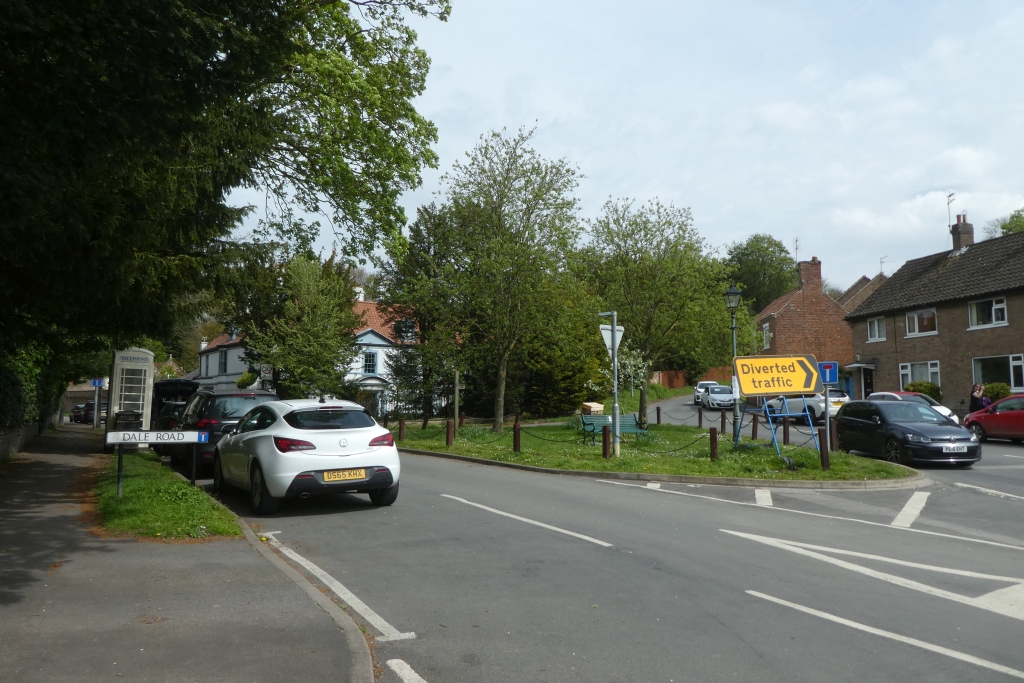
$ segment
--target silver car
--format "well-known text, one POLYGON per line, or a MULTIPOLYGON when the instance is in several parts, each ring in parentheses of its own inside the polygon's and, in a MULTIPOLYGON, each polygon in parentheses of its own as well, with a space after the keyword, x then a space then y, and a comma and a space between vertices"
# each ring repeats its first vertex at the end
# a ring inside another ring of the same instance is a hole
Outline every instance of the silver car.
POLYGON ((731 408, 735 405, 736 398, 731 387, 723 386, 717 384, 707 388, 701 395, 700 401, 703 407, 711 409, 722 409, 731 408))
POLYGON ((229 485, 249 491, 253 509, 258 514, 269 514, 276 510, 281 499, 342 492, 368 493, 374 505, 392 505, 397 498, 399 488, 400 462, 392 434, 380 425, 357 403, 334 400, 322 403, 314 399, 266 402, 248 411, 219 441, 214 456, 214 490, 220 490, 229 485))

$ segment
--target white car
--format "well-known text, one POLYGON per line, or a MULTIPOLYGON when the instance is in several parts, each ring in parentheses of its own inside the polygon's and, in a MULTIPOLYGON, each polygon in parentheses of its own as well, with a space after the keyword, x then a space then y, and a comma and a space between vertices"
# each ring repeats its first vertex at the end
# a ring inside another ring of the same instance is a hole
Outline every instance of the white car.
POLYGON ((717 384, 707 388, 701 395, 700 401, 702 406, 709 409, 722 409, 731 408, 734 406, 736 398, 731 387, 723 386, 717 384))
POLYGON ((894 401, 898 400, 916 402, 928 405, 947 418, 957 424, 959 424, 959 418, 952 410, 944 406, 934 399, 926 394, 915 392, 875 392, 869 395, 866 400, 879 400, 894 401))
POLYGON ((701 394, 711 387, 722 386, 717 383, 719 382, 709 381, 700 381, 695 387, 693 398, 693 404, 696 405, 701 404, 701 394))
POLYGON ((311 399, 295 400, 266 402, 250 410, 219 440, 214 457, 214 490, 221 490, 227 485, 249 490, 252 507, 257 514, 268 514, 276 511, 281 499, 342 492, 368 493, 374 505, 392 505, 399 492, 400 462, 392 434, 380 425, 357 403, 335 400, 322 403, 311 399))
MULTIPOLYGON (((807 394, 806 399, 807 406, 814 423, 824 419, 825 411, 825 398, 823 394, 807 394)), ((845 391, 829 388, 829 414, 831 418, 835 418, 840 408, 851 399, 845 391)), ((786 397, 789 411, 794 413, 803 411, 804 396, 796 395, 786 397)), ((767 405, 776 410, 782 410, 783 406, 782 396, 767 400, 767 405)))

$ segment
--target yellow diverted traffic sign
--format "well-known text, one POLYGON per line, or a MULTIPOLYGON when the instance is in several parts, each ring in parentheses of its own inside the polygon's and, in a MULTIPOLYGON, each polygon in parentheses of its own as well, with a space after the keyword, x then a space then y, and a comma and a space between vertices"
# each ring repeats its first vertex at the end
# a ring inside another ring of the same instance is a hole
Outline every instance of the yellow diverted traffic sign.
POLYGON ((823 387, 816 359, 811 354, 798 356, 758 356, 734 358, 734 374, 738 381, 741 396, 767 396, 822 393, 823 387))

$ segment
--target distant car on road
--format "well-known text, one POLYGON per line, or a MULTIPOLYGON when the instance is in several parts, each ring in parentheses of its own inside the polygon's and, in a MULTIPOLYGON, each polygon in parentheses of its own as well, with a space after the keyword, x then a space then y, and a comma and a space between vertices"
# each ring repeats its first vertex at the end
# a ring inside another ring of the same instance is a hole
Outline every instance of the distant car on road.
POLYGON ((721 409, 732 408, 736 402, 736 398, 731 387, 716 385, 705 388, 701 395, 700 400, 702 407, 710 409, 721 409))
MULTIPOLYGON (((825 411, 825 398, 823 394, 809 394, 804 396, 799 395, 786 397, 786 403, 790 412, 798 412, 803 410, 804 399, 806 399, 807 407, 815 423, 824 419, 825 411)), ((841 407, 851 399, 845 391, 829 388, 829 415, 834 418, 838 413, 841 407)), ((779 411, 783 410, 783 402, 782 397, 776 397, 767 401, 767 405, 774 410, 779 411)))
POLYGON ((269 514, 277 509, 280 499, 343 492, 367 493, 374 505, 392 505, 398 497, 400 462, 392 434, 378 424, 362 406, 348 401, 331 401, 324 403, 314 400, 268 401, 249 410, 218 444, 214 459, 214 489, 219 490, 231 486, 249 490, 251 506, 257 514, 269 514))
POLYGON ((954 422, 959 424, 959 419, 952 410, 942 405, 938 401, 927 395, 919 392, 915 392, 895 391, 897 392, 874 392, 867 397, 867 400, 892 401, 908 401, 926 404, 930 406, 938 412, 946 416, 954 422))
POLYGON ((197 471, 213 465, 215 448, 225 432, 231 430, 242 416, 246 414, 253 408, 269 401, 274 401, 278 399, 277 395, 269 391, 255 390, 232 390, 226 391, 200 390, 190 397, 172 430, 193 431, 205 431, 209 433, 209 442, 201 444, 181 444, 162 446, 161 453, 170 456, 173 461, 190 464, 194 449, 197 459, 197 471))
MULTIPOLYGON (((82 414, 81 422, 92 424, 94 421, 94 414, 95 410, 93 401, 88 401, 84 406, 82 414)), ((106 421, 107 411, 107 402, 102 402, 100 409, 100 422, 103 423, 106 421)))
POLYGON ((69 421, 77 423, 82 421, 83 412, 86 404, 77 404, 71 409, 69 416, 69 421))
POLYGON ((850 401, 841 408, 837 417, 837 444, 840 450, 861 452, 905 465, 916 463, 947 463, 968 466, 981 459, 981 448, 978 438, 966 428, 953 422, 924 403, 909 401, 878 401, 850 401))
POLYGON ((693 398, 693 404, 696 405, 701 404, 701 396, 705 391, 711 387, 722 386, 717 383, 719 382, 709 381, 700 381, 695 387, 693 398))
POLYGON ((1018 444, 1024 439, 1024 395, 1018 394, 1001 399, 981 410, 965 416, 964 425, 970 429, 981 442, 991 438, 1007 438, 1018 444))

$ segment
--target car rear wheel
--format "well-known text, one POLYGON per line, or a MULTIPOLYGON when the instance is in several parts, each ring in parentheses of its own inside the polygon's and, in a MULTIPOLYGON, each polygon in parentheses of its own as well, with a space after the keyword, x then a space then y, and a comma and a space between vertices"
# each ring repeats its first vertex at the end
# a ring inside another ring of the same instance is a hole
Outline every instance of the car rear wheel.
POLYGON ((894 439, 889 439, 885 445, 885 459, 890 462, 895 463, 906 464, 906 458, 905 451, 900 443, 894 439))
POLYGON ((272 497, 266 486, 265 480, 261 468, 258 463, 253 466, 252 474, 250 478, 250 500, 252 508, 257 515, 262 515, 271 514, 278 509, 280 501, 272 497))
POLYGON ((987 436, 985 431, 981 424, 975 422, 970 425, 970 429, 972 433, 976 436, 979 442, 983 442, 987 440, 987 436))
POLYGON ((213 482, 212 491, 215 493, 223 492, 225 487, 224 483, 221 460, 219 454, 215 451, 213 467, 213 482))
POLYGON ((836 439, 838 440, 836 444, 837 450, 844 452, 848 452, 845 445, 842 433, 837 433, 836 439))
POLYGON ((369 492, 370 501, 377 506, 390 506, 396 501, 399 491, 399 484, 395 483, 394 485, 388 488, 375 490, 369 492))

